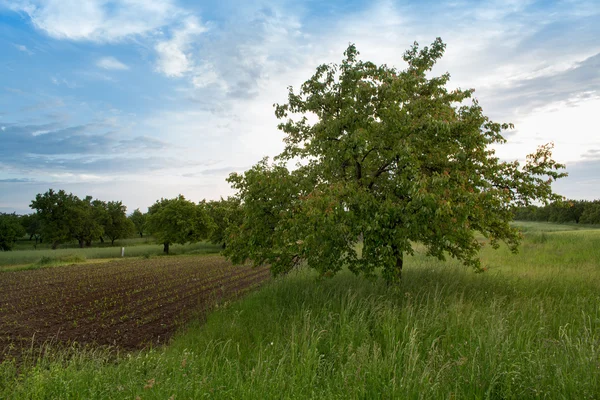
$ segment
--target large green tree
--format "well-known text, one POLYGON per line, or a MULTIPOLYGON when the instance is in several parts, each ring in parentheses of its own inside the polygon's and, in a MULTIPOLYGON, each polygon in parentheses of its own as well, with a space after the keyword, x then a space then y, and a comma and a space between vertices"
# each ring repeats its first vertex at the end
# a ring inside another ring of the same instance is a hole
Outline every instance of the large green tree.
POLYGON ((5 251, 11 251, 16 241, 20 238, 24 236, 26 232, 21 223, 20 217, 13 213, 13 214, 0 213, 0 250, 5 251))
POLYGON ((349 46, 341 64, 321 65, 297 93, 290 86, 287 103, 276 106, 275 114, 281 121, 278 127, 285 133, 285 148, 273 166, 264 161, 242 175, 232 174, 229 179, 244 205, 245 214, 242 224, 232 232, 233 243, 225 250, 235 262, 247 258, 259 263, 270 263, 274 273, 285 272, 303 260, 324 275, 332 275, 345 264, 354 272, 372 276, 378 268, 389 282, 399 279, 405 255, 413 253, 415 242, 424 245, 429 255, 442 259, 448 254, 479 270, 478 252, 483 243, 475 235, 480 232, 496 248, 502 240, 515 252, 521 235, 510 226, 515 206, 561 199, 551 191, 551 182, 565 175, 551 156, 551 145, 544 145, 527 157, 526 163, 500 161, 492 147, 506 142, 501 132, 513 126, 490 121, 472 95, 474 90, 446 89, 450 75, 431 76, 431 70, 444 53, 445 45, 439 38, 431 46, 420 48, 416 43, 404 54, 405 70, 361 61, 354 45, 349 46), (303 165, 290 173, 285 166, 288 161, 302 159, 303 165), (361 238, 362 252, 355 246, 361 238))
POLYGON ((163 244, 163 251, 168 254, 171 243, 181 244, 198 242, 202 239, 207 237, 211 229, 212 224, 208 216, 203 207, 192 202, 186 199, 182 194, 177 197, 172 199, 161 199, 148 208, 146 224, 147 229, 157 242, 163 244))

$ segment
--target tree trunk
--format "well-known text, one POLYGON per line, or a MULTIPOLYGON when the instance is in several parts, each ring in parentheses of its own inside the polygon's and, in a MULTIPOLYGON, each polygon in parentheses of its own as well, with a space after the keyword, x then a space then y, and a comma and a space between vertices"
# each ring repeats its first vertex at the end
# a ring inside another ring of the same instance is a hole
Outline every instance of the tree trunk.
POLYGON ((169 254, 169 243, 167 242, 164 243, 163 251, 164 253, 169 254))
POLYGON ((82 248, 84 247, 84 240, 80 239, 78 240, 79 244, 79 247, 82 248))
POLYGON ((393 283, 398 283, 401 281, 401 277, 403 265, 403 252, 400 250, 394 245, 392 247, 396 261, 395 269, 394 274, 393 283))
POLYGON ((139 232, 140 238, 143 238, 143 232, 139 232))
POLYGON ((115 239, 112 239, 111 242, 111 246, 114 246, 114 243, 115 239))
POLYGON ((100 239, 101 243, 104 243, 104 239, 103 236, 100 236, 100 239))
POLYGON ((53 243, 51 247, 54 250, 56 250, 59 244, 59 243, 60 242, 57 241, 53 242, 53 243))

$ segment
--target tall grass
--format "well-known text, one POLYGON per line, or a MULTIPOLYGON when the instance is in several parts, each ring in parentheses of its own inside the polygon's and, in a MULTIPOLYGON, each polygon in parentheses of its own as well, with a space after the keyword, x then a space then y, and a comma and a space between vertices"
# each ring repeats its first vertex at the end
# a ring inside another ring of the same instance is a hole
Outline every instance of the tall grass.
POLYGON ((369 282, 345 272, 331 279, 319 280, 306 269, 277 280, 239 302, 221 307, 203 322, 197 322, 176 337, 169 346, 130 354, 117 354, 99 350, 44 357, 23 367, 18 377, 13 363, 0 366, 0 398, 88 398, 92 399, 121 398, 162 399, 213 398, 272 399, 299 398, 407 398, 411 399, 468 398, 511 399, 544 398, 591 399, 600 397, 600 257, 597 231, 544 233, 546 240, 535 239, 540 232, 528 234, 520 255, 513 255, 505 249, 494 252, 485 249, 482 255, 489 271, 477 275, 453 261, 442 263, 418 254, 407 261, 401 285, 389 287, 380 281, 369 282))

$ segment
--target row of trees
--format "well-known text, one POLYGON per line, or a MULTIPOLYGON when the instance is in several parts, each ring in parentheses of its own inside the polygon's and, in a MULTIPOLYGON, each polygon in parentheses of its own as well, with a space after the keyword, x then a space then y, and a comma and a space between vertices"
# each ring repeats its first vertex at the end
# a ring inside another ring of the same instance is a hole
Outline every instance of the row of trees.
POLYGON ((600 200, 589 201, 581 200, 569 200, 561 202, 556 202, 543 206, 536 206, 532 205, 521 207, 516 210, 515 216, 515 220, 567 223, 571 222, 585 224, 600 224, 600 200))
POLYGON ((2 250, 11 250, 16 241, 26 235, 37 243, 43 240, 51 244, 53 249, 64 243, 76 240, 80 247, 91 246, 93 241, 104 242, 106 237, 113 245, 115 240, 128 237, 137 233, 141 238, 147 232, 164 246, 164 251, 168 253, 170 244, 185 244, 207 239, 214 243, 225 247, 225 230, 233 221, 240 219, 240 202, 236 199, 222 199, 218 201, 202 201, 197 204, 186 199, 181 195, 172 199, 160 199, 143 213, 137 208, 130 216, 126 215, 127 208, 119 201, 103 201, 87 196, 82 199, 63 190, 55 191, 51 189, 45 193, 36 195, 30 206, 36 212, 28 215, 0 214, 0 245, 2 250))
POLYGON ((94 199, 90 196, 80 198, 63 190, 55 191, 51 189, 45 193, 36 195, 30 206, 36 213, 23 217, 23 224, 29 237, 37 239, 42 238, 52 244, 53 249, 57 248, 60 244, 74 240, 78 242, 80 247, 91 246, 93 240, 103 241, 107 237, 113 244, 115 240, 129 236, 134 231, 134 225, 131 220, 127 218, 125 206, 119 201, 105 201, 94 199))

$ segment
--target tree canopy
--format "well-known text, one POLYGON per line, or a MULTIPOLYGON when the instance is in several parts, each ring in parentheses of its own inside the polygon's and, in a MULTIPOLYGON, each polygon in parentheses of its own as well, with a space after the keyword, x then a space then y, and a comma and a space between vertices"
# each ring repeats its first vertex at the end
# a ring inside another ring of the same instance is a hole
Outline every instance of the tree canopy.
POLYGON ((561 199, 551 190, 551 183, 565 174, 551 156, 552 144, 543 145, 527 157, 526 163, 500 161, 492 147, 506 142, 501 133, 513 125, 491 122, 473 96, 474 89, 447 90, 450 74, 429 77, 433 67, 444 53, 445 45, 438 37, 430 46, 420 48, 416 43, 404 54, 405 70, 358 60, 358 50, 350 44, 341 64, 321 65, 296 93, 290 86, 287 103, 276 105, 275 114, 281 121, 278 127, 284 134, 285 149, 270 166, 265 159, 244 174, 232 174, 229 179, 244 207, 243 223, 230 229, 231 243, 225 253, 234 261, 252 260, 256 263, 270 263, 275 274, 288 271, 304 259, 323 275, 332 275, 346 264, 354 273, 372 276, 378 268, 389 282, 399 279, 405 254, 413 254, 415 242, 424 245, 429 255, 443 259, 448 254, 479 270, 478 252, 483 243, 475 235, 480 232, 496 248, 502 240, 515 252, 521 235, 509 225, 516 207, 535 201, 545 202, 561 199), (297 169, 288 171, 286 162, 302 159, 297 169), (357 249, 358 239, 362 239, 362 252, 357 249))
POLYGON ((139 234, 140 238, 143 238, 143 236, 145 228, 146 218, 147 214, 142 213, 139 209, 135 209, 129 217, 130 220, 134 225, 135 230, 137 234, 139 234))
POLYGON ((104 233, 111 241, 113 245, 115 240, 128 237, 131 234, 136 230, 134 223, 126 215, 127 208, 123 205, 121 201, 110 201, 106 203, 106 217, 104 225, 104 233))
POLYGON ((13 213, 13 214, 0 213, 0 251, 8 251, 12 249, 16 241, 20 238, 26 234, 26 232, 21 223, 20 217, 13 213))
POLYGON ((226 199, 221 198, 219 201, 207 201, 203 202, 203 206, 211 220, 213 224, 213 227, 208 238, 211 243, 221 245, 224 249, 228 243, 227 232, 228 228, 233 225, 237 226, 241 223, 242 209, 239 198, 229 197, 226 199))
POLYGON ((164 252, 169 254, 169 248, 171 244, 183 244, 196 242, 203 238, 207 237, 212 227, 212 223, 202 206, 196 204, 186 199, 182 194, 177 197, 172 199, 161 199, 148 208, 146 223, 147 230, 151 233, 158 243, 162 243, 164 252))

